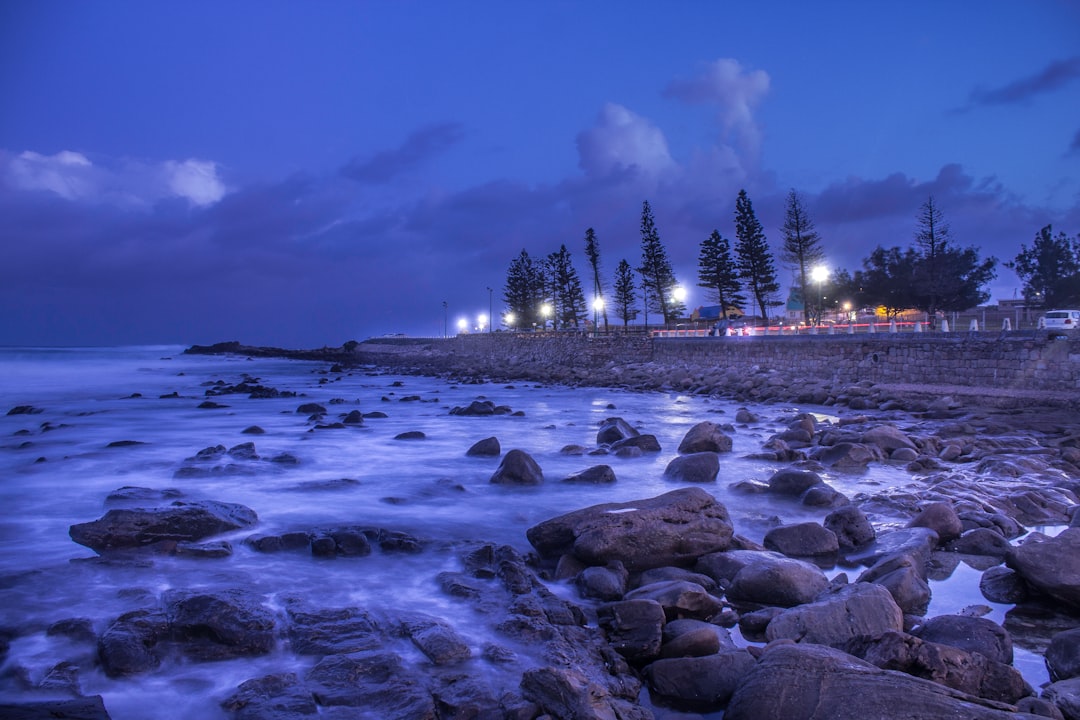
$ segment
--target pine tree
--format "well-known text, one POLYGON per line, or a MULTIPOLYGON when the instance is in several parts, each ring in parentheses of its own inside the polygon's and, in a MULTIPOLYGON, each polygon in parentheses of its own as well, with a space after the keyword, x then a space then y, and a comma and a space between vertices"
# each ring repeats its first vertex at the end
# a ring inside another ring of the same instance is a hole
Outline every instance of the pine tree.
MULTIPOLYGON (((597 239, 593 228, 588 228, 585 237, 585 251, 593 273, 593 309, 597 307, 598 301, 603 301, 604 290, 601 277, 599 252, 597 239)), ((605 333, 608 328, 608 317, 606 304, 601 304, 601 312, 603 319, 605 333)))
POLYGON ((631 320, 635 320, 638 314, 636 288, 633 269, 626 260, 621 259, 615 271, 614 292, 615 313, 622 320, 625 329, 631 320))
POLYGON ((729 241, 714 229, 709 238, 702 242, 699 257, 698 271, 699 286, 708 289, 710 297, 718 302, 721 314, 726 315, 729 305, 742 309, 746 300, 742 295, 738 269, 732 256, 729 241))
POLYGON ((515 316, 513 327, 531 328, 541 319, 539 309, 544 299, 544 288, 545 284, 542 270, 523 249, 518 257, 512 260, 508 270, 503 299, 509 311, 515 316))
POLYGON ((674 298, 674 292, 677 283, 666 250, 660 240, 649 204, 647 200, 643 204, 641 226, 642 248, 641 264, 638 270, 642 277, 642 289, 647 294, 646 307, 646 317, 650 305, 661 313, 665 324, 673 322, 685 309, 679 301, 674 298))
POLYGON ((789 193, 786 207, 785 220, 782 230, 784 234, 784 243, 781 258, 793 271, 796 279, 795 285, 803 301, 804 323, 810 325, 810 308, 808 286, 809 271, 813 266, 821 264, 824 259, 824 251, 820 244, 820 237, 816 231, 796 191, 792 189, 789 193))
POLYGON ((585 299, 580 280, 572 264, 570 253, 564 243, 558 251, 547 256, 551 275, 551 295, 554 313, 555 327, 579 327, 587 312, 585 299))
POLYGON ((773 258, 761 225, 758 220, 745 190, 740 190, 736 203, 735 217, 737 266, 747 288, 754 297, 763 320, 768 325, 768 307, 776 305, 775 295, 779 290, 773 258))

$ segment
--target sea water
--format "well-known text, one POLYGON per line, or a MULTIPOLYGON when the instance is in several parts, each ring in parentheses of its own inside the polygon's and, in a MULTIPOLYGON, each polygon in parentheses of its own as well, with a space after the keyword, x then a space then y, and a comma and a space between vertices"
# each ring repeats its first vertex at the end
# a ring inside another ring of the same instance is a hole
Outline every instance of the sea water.
MULTIPOLYGON (((729 401, 668 392, 637 393, 613 389, 514 384, 457 384, 435 377, 401 376, 365 369, 331 373, 326 363, 183 354, 178 346, 79 349, 0 348, 0 625, 16 637, 0 672, 0 699, 25 702, 42 696, 28 689, 61 660, 80 662, 79 685, 83 694, 102 694, 112 718, 226 718, 218 703, 245 680, 274 672, 303 671, 311 662, 283 651, 258 658, 199 664, 173 660, 137 678, 109 679, 75 642, 45 633, 51 623, 70 618, 87 618, 99 634, 123 612, 149 606, 167 590, 244 588, 264 598, 269 609, 280 609, 284 596, 308 598, 318 607, 356 606, 376 611, 415 610, 445 618, 478 647, 489 638, 478 637, 466 610, 440 592, 433 578, 441 571, 459 569, 458 550, 472 540, 508 545, 527 554, 526 529, 548 518, 589 505, 653 497, 679 487, 662 476, 686 431, 702 420, 733 424, 738 406, 729 401), (218 560, 150 554, 140 563, 89 563, 96 553, 71 541, 69 526, 101 517, 107 495, 125 486, 176 491, 183 500, 208 499, 245 505, 259 514, 258 526, 225 536, 234 545, 233 555, 218 560), (242 542, 250 534, 340 526, 361 525, 408 533, 424 541, 425 551, 415 555, 381 555, 321 562, 303 553, 257 553, 242 542), (595 448, 598 424, 615 415, 657 438, 663 451, 632 459, 564 453, 567 445, 595 448), (500 460, 465 456, 471 444, 494 435, 505 452, 515 448, 528 452, 541 466, 546 481, 537 487, 510 487, 489 482, 500 460), (260 460, 234 461, 232 471, 192 477, 180 472, 201 449, 221 445, 228 448, 251 441, 260 460), (259 399, 233 393, 209 398, 226 408, 200 408, 209 390, 250 379, 293 396, 259 399), (352 410, 386 414, 343 429, 323 429, 298 406, 312 401, 326 407, 325 424, 352 410), (559 482, 571 474, 600 463, 611 465, 618 481, 601 487, 559 482), (450 413, 480 398, 511 408, 511 414, 471 418, 450 413), (266 461, 283 453, 297 459, 294 465, 266 461), (422 431, 423 440, 396 439, 407 431, 422 431), (34 408, 31 414, 3 414, 21 405, 34 408), (263 434, 243 433, 255 425, 263 434)), ((721 455, 718 482, 704 486, 730 510, 736 532, 758 542, 776 524, 822 519, 826 510, 805 508, 788 499, 732 491, 737 481, 764 481, 783 464, 745 457, 806 410, 830 422, 831 408, 771 405, 749 408, 761 421, 732 427, 733 452, 721 455)), ((991 618, 1001 622, 1007 607, 987 603, 978 592, 979 572, 961 563, 947 580, 932 583, 931 615, 955 612, 974 604, 991 605, 991 618)), ((919 488, 905 468, 879 463, 860 473, 826 473, 825 480, 847 495, 919 488)), ((1040 657, 1018 650, 1017 666, 1035 686, 1046 680, 1040 657)), ((574 599, 571 585, 550 583, 556 593, 574 599)))

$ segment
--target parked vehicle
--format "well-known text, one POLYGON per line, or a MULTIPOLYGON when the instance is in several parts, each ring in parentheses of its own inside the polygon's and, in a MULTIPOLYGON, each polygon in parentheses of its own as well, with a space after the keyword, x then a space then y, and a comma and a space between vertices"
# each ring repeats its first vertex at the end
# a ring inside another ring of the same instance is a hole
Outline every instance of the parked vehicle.
POLYGON ((1043 319, 1044 327, 1049 330, 1077 330, 1080 326, 1080 310, 1051 310, 1046 313, 1043 319))

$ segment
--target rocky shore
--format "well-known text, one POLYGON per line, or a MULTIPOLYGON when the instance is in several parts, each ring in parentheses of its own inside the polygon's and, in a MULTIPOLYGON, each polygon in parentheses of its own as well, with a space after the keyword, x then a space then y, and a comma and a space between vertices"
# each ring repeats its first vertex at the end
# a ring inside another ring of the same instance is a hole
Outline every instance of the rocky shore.
MULTIPOLYGON (((228 344, 189 350, 319 360, 340 374, 359 364, 400 374, 440 375, 457 381, 527 381, 713 395, 746 401, 835 407, 834 418, 793 411, 787 427, 763 440, 754 457, 776 464, 767 482, 737 481, 731 490, 822 511, 823 522, 776 523, 759 543, 746 537, 707 488, 718 482, 718 457, 732 451, 731 433, 758 419, 744 409, 729 425, 702 418, 687 432, 664 474, 677 488, 660 496, 588 506, 529 527, 530 556, 477 539, 437 581, 450 602, 468 604, 501 641, 483 649, 484 676, 462 669, 472 654, 455 629, 436 617, 403 613, 379 618, 359 608, 306 608, 286 599, 284 615, 273 617, 257 599, 239 593, 170 593, 159 610, 122 616, 92 641, 110 676, 138 675, 172 652, 195 662, 265 653, 281 635, 316 663, 306 672, 251 678, 221 705, 233 718, 546 718, 632 720, 654 717, 795 718, 1080 718, 1080 424, 1080 419, 1059 407, 1039 410, 1037 394, 1004 405, 961 390, 807 383, 766 368, 737 377, 721 368, 613 362, 590 368, 477 362, 422 350, 366 351, 361 347, 293 352, 228 344), (985 600, 1014 606, 1002 625, 985 617, 990 608, 975 602, 958 614, 927 616, 932 581, 949 575, 961 562, 980 571, 985 600), (906 468, 914 482, 902 492, 843 495, 822 478, 832 472, 856 472, 878 462, 906 468), (1015 644, 1044 655, 1051 683, 1033 688, 1013 666, 1015 644), (428 663, 406 665, 393 647, 404 641, 420 651, 428 663)), ((119 509, 70 529, 72 539, 101 553, 216 553, 215 534, 255 525, 254 510, 219 503, 141 503, 141 510, 119 509)), ((377 527, 320 528, 284 535, 252 534, 245 542, 260 551, 342 555, 427 552, 423 540, 377 527)), ((603 459, 658 452, 659 444, 617 416, 598 427, 594 446, 566 447, 563 452, 596 458, 596 464, 566 482, 605 483, 615 478, 603 459)), ((545 482, 541 467, 523 450, 504 453, 495 438, 463 451, 502 457, 491 483, 533 485, 545 482)), ((10 717, 109 717, 89 699, 0 707, 10 717)), ((451 411, 451 415, 499 412, 493 402, 451 411)))

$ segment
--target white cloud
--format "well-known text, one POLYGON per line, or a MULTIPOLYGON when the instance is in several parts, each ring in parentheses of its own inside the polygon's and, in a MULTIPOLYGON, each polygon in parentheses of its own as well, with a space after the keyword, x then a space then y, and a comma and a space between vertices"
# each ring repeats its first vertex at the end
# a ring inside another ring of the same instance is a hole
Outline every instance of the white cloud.
POLYGON ((26 191, 44 191, 53 193, 66 200, 131 208, 149 207, 161 200, 172 197, 184 198, 196 206, 206 206, 218 202, 228 192, 218 173, 218 165, 211 161, 192 159, 177 161, 152 162, 126 159, 94 163, 82 153, 65 150, 52 155, 45 155, 32 151, 25 151, 4 162, 4 155, 0 153, 0 176, 13 188, 26 191))
POLYGON ((602 109, 595 125, 578 135, 579 164, 587 174, 601 176, 617 171, 634 169, 651 176, 657 176, 671 169, 675 164, 669 152, 667 141, 662 131, 646 119, 616 103, 607 103, 602 109))

